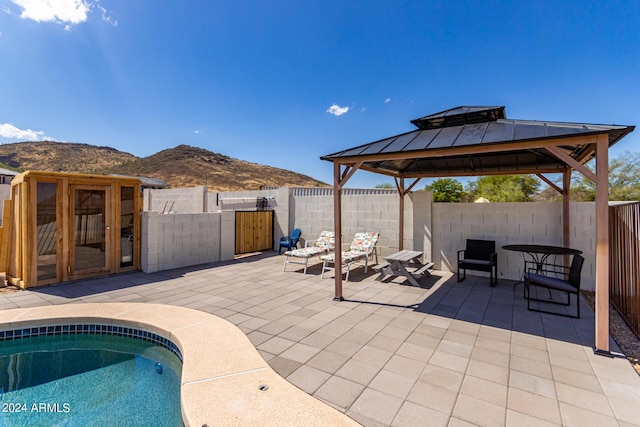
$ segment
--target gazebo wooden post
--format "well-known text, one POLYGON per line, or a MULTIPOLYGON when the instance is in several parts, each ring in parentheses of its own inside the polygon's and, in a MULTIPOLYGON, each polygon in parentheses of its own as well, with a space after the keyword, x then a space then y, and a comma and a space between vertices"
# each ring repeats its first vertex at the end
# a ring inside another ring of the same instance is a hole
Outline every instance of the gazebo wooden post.
POLYGON ((398 250, 403 250, 404 236, 404 209, 405 205, 404 201, 405 199, 405 186, 404 177, 401 177, 395 181, 397 189, 398 189, 399 201, 398 240, 398 250))
MULTIPOLYGON (((563 246, 570 247, 570 198, 571 168, 565 166, 563 173, 562 201, 563 232, 563 246)), ((565 258, 565 263, 567 261, 565 258)))
POLYGON ((334 222, 335 244, 334 272, 335 276, 334 280, 335 286, 335 295, 333 299, 335 301, 343 301, 344 299, 342 291, 342 272, 341 253, 342 241, 341 218, 341 165, 338 161, 334 161, 334 222))
POLYGON ((608 137, 604 134, 599 134, 596 141, 596 272, 595 295, 595 353, 610 355, 609 344, 609 228, 608 195, 608 137))

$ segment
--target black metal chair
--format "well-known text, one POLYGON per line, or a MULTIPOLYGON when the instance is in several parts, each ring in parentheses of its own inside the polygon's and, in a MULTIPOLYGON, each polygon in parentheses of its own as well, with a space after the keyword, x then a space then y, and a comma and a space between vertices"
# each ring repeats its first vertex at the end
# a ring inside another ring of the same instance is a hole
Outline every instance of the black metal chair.
POLYGON ((570 267, 560 265, 547 263, 528 269, 524 275, 524 296, 527 300, 527 306, 528 310, 575 318, 580 318, 580 302, 579 298, 581 275, 584 259, 581 255, 574 254, 570 267), (559 304, 557 305, 571 306, 571 294, 576 295, 577 315, 574 316, 557 312, 543 310, 540 303, 559 304), (536 293, 536 297, 531 296, 531 287, 543 288, 549 291, 550 299, 544 299, 538 298, 536 293), (567 294, 567 301, 559 300, 554 300, 551 291, 555 291, 567 294), (539 302, 538 308, 532 308, 531 301, 539 302))
POLYGON ((466 239, 466 249, 458 251, 457 259, 458 263, 458 268, 457 277, 459 282, 466 278, 466 270, 484 271, 490 273, 490 284, 492 288, 497 282, 497 255, 495 247, 495 241, 471 239, 466 239), (463 272, 463 277, 460 276, 461 269, 463 272))

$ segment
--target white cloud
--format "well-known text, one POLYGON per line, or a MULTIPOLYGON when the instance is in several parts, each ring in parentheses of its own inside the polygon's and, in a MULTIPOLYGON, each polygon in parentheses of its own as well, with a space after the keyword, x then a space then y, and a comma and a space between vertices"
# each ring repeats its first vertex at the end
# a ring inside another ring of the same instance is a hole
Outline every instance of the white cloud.
POLYGON ((93 7, 97 8, 101 13, 101 17, 103 21, 110 24, 114 26, 118 26, 118 21, 112 18, 109 14, 107 10, 103 7, 97 4, 93 5, 93 7))
POLYGON ((29 141, 46 140, 53 140, 52 138, 45 136, 44 132, 40 131, 36 131, 29 129, 23 130, 16 127, 9 123, 0 124, 0 137, 5 138, 9 138, 19 140, 29 141))
POLYGON ((334 103, 333 105, 332 105, 326 110, 327 112, 336 116, 340 116, 348 112, 350 108, 348 107, 341 107, 334 103))
POLYGON ((392 101, 391 100, 390 98, 386 98, 384 102, 386 104, 392 101))
POLYGON ((367 108, 366 107, 362 107, 361 106, 360 111, 363 112, 367 111, 367 108))
POLYGON ((25 19, 31 19, 37 22, 53 22, 71 24, 76 24, 86 21, 90 6, 86 0, 12 0, 16 5, 20 6, 23 10, 20 16, 25 19))
POLYGON ((194 135, 195 134, 199 134, 201 132, 198 130, 193 130, 194 135))
POLYGON ((72 25, 81 23, 86 21, 90 12, 96 8, 101 14, 102 20, 112 25, 117 26, 117 21, 110 16, 105 8, 100 5, 98 0, 12 0, 14 3, 22 8, 21 18, 33 20, 37 22, 52 22, 64 25, 65 30, 70 30, 72 25))

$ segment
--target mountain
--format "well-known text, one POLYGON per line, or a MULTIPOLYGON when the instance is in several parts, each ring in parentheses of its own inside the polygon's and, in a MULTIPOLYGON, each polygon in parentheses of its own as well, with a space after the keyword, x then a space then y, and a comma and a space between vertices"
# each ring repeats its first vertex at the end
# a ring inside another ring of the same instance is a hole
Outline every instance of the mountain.
POLYGON ((254 190, 264 186, 297 186, 306 187, 327 186, 327 184, 296 172, 239 160, 200 148, 184 145, 161 151, 148 157, 141 158, 109 147, 98 147, 85 144, 42 141, 44 142, 24 142, 0 145, 0 163, 21 170, 35 170, 80 173, 107 174, 121 174, 152 177, 162 179, 174 187, 184 187, 200 185, 206 185, 210 191, 254 190))

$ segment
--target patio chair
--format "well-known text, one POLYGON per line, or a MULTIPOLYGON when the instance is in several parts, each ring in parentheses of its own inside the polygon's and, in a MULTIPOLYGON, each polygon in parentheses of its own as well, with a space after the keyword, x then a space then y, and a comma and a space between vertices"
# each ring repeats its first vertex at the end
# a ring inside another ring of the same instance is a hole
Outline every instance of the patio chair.
POLYGON ((288 250, 284 254, 285 257, 283 265, 283 271, 285 271, 286 265, 289 263, 304 265, 304 269, 303 274, 306 274, 308 262, 310 258, 327 254, 335 249, 335 241, 334 232, 324 230, 316 240, 306 240, 304 248, 288 250), (291 258, 298 259, 298 261, 295 261, 291 258))
POLYGON ((497 255, 495 247, 495 241, 486 240, 466 239, 466 249, 458 251, 457 259, 458 263, 458 267, 457 278, 459 282, 466 278, 466 270, 484 271, 490 273, 490 286, 494 287, 497 282, 497 255), (463 277, 460 276, 461 269, 463 273, 463 277))
POLYGON ((545 263, 528 269, 524 275, 524 295, 527 300, 527 306, 528 310, 575 318, 580 318, 580 293, 581 271, 585 259, 579 254, 574 254, 572 260, 570 267, 554 264, 545 263), (540 308, 532 308, 531 301, 569 306, 571 305, 571 294, 576 295, 577 314, 574 316, 557 312, 547 311, 540 308), (543 299, 531 296, 531 287, 543 288, 549 291, 550 299, 543 299), (561 300, 552 300, 551 290, 567 294, 567 299, 566 303, 561 300))
MULTIPOLYGON (((367 273, 368 264, 368 260, 371 255, 375 255, 376 265, 378 262, 376 246, 378 239, 380 233, 374 232, 361 232, 356 234, 347 251, 342 251, 342 264, 345 268, 346 276, 345 281, 348 281, 349 273, 351 265, 359 261, 364 259, 364 272, 367 273)), ((325 270, 334 270, 336 269, 327 265, 331 263, 335 263, 335 252, 320 257, 323 261, 322 279, 324 275, 325 270)))
POLYGON ((279 254, 281 253, 281 249, 284 248, 289 251, 293 249, 297 248, 298 242, 301 236, 301 229, 294 229, 289 236, 284 236, 280 237, 279 248, 279 254))

